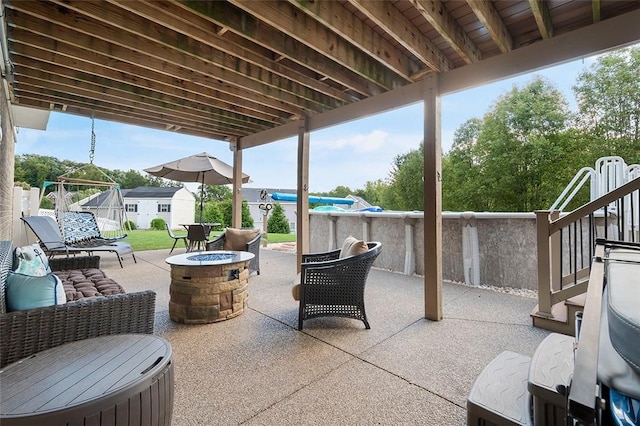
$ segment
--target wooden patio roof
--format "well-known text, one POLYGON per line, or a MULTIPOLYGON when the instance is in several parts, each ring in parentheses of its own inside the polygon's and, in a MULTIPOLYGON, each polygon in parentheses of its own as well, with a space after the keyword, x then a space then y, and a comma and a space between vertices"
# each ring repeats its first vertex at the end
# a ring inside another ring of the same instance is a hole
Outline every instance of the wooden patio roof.
MULTIPOLYGON (((421 100, 416 84, 434 73, 444 77, 455 71, 470 70, 453 75, 458 83, 449 86, 452 91, 544 65, 564 61, 639 39, 640 2, 635 0, 507 0, 429 0, 350 0, 266 1, 244 0, 214 1, 148 1, 2 0, 6 27, 3 71, 9 82, 9 94, 12 104, 79 115, 256 146, 282 136, 295 135, 296 122, 304 117, 316 117, 355 104, 343 117, 350 118, 421 100), (528 47, 557 39, 562 41, 547 44, 549 50, 529 64, 528 47), (603 43, 584 49, 581 35, 562 39, 566 35, 579 31, 603 43), (498 58, 510 56, 509 67, 497 74, 486 71, 500 66, 498 58), (394 94, 392 102, 361 103, 387 93, 394 94), (526 64, 515 66, 518 51, 526 64), (287 125, 292 131, 270 131, 287 125)), ((341 118, 328 116, 325 125, 336 124, 341 118)))

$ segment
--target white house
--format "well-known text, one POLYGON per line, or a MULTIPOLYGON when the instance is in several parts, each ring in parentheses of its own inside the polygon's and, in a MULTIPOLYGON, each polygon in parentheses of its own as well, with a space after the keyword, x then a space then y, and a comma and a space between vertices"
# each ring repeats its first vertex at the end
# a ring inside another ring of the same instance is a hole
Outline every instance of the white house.
POLYGON ((172 229, 179 228, 182 223, 193 223, 195 216, 195 197, 188 189, 180 187, 140 187, 132 189, 122 189, 126 219, 133 221, 138 229, 149 229, 151 222, 154 218, 162 218, 172 229))

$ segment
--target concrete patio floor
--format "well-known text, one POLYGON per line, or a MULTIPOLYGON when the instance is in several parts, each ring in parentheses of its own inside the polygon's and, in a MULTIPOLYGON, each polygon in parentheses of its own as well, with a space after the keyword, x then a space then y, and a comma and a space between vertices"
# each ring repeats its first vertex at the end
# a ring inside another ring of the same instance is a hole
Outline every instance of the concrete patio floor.
MULTIPOLYGON (((366 293, 366 306, 371 328, 367 331, 361 321, 337 318, 322 318, 306 321, 302 332, 296 330, 298 304, 291 297, 291 285, 296 275, 295 254, 262 248, 261 253, 261 275, 252 275, 249 280, 249 309, 236 318, 206 325, 181 325, 170 320, 168 312, 170 269, 163 259, 169 256, 168 250, 136 252, 137 264, 128 255, 121 270, 115 256, 102 255, 102 268, 129 292, 150 288, 156 292, 156 333, 172 343, 175 369, 175 397, 172 425, 360 425, 379 424, 466 425, 466 398, 475 379, 487 363, 505 349, 530 356, 548 332, 532 327, 529 314, 537 301, 533 299, 450 283, 443 284, 444 319, 438 323, 424 319, 423 279, 377 269, 370 271, 366 293)), ((185 252, 183 247, 172 254, 185 252)))

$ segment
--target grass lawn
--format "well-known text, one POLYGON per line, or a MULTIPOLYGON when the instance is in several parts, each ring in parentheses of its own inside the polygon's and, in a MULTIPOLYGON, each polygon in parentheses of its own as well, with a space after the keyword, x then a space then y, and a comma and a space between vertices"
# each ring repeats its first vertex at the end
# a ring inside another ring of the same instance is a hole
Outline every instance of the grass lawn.
MULTIPOLYGON (((170 249, 174 240, 168 234, 166 230, 135 230, 128 232, 127 238, 123 240, 129 243, 135 251, 166 249, 170 249)), ((296 242, 296 234, 278 234, 268 233, 268 243, 296 242)), ((220 231, 212 231, 210 235, 210 239, 220 234, 220 231)), ((175 231, 174 234, 183 236, 186 232, 175 231)), ((177 249, 181 244, 184 249, 184 244, 180 240, 176 246, 177 249)))

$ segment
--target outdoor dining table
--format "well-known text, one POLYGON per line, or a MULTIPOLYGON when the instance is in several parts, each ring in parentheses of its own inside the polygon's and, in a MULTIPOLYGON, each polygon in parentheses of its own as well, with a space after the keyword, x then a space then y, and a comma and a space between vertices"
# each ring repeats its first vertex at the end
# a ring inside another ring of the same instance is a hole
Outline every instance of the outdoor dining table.
POLYGON ((203 222, 201 223, 179 224, 187 230, 187 240, 188 238, 187 252, 194 251, 194 249, 200 250, 205 248, 206 242, 209 238, 210 232, 221 225, 220 223, 203 222), (203 227, 204 232, 203 234, 191 228, 196 227, 203 227))

